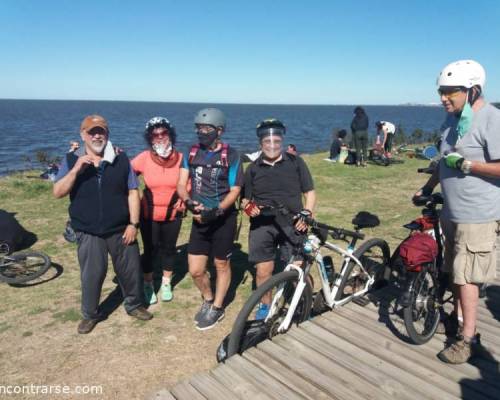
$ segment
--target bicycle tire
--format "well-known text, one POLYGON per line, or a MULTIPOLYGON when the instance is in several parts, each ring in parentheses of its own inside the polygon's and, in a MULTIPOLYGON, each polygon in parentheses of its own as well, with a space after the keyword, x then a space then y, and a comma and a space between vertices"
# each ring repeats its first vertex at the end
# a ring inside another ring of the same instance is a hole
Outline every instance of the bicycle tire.
POLYGON ((440 313, 438 307, 436 307, 437 300, 437 283, 434 276, 425 269, 416 274, 408 287, 411 292, 409 305, 403 308, 403 316, 405 327, 409 337, 413 343, 420 345, 429 341, 435 335, 440 318, 440 313), (420 329, 420 324, 423 319, 423 329, 420 329), (428 286, 429 278, 432 283, 431 287, 428 286))
POLYGON ((49 268, 51 264, 50 258, 46 255, 40 252, 31 251, 29 252, 18 252, 6 257, 9 262, 5 262, 5 258, 0 264, 0 281, 11 284, 17 284, 24 283, 37 278, 44 274, 49 268), (29 260, 29 265, 26 264, 29 260))
MULTIPOLYGON (((362 264, 369 274, 375 275, 375 280, 369 290, 376 289, 388 282, 390 271, 389 267, 390 263, 390 251, 388 243, 384 239, 374 238, 361 244, 359 248, 355 250, 353 254, 362 264)), ((335 300, 338 301, 356 292, 357 285, 364 286, 368 277, 363 273, 355 262, 352 261, 348 264, 346 272, 343 276, 335 300)))
MULTIPOLYGON (((268 339, 274 336, 278 333, 272 330, 281 323, 281 319, 285 316, 288 309, 286 306, 293 296, 294 290, 294 285, 297 283, 299 275, 297 271, 292 270, 282 272, 273 276, 268 280, 262 284, 253 292, 240 311, 233 325, 232 331, 229 337, 227 356, 228 358, 235 354, 240 353, 240 349, 243 337, 242 336, 247 322, 262 298, 266 293, 274 289, 278 289, 281 285, 285 285, 282 298, 286 303, 280 304, 275 316, 272 316, 266 323, 268 325, 268 339)), ((312 309, 312 289, 308 281, 302 294, 301 301, 297 307, 296 314, 291 322, 300 323, 307 319, 312 309)))

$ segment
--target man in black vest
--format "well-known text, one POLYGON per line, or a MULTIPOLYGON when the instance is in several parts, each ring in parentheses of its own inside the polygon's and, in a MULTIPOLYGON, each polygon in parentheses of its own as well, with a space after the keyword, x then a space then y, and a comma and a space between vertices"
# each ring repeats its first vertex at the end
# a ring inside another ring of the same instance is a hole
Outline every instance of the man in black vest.
POLYGON ((128 314, 140 320, 149 320, 153 316, 144 307, 138 245, 136 239, 139 223, 140 203, 138 191, 138 183, 125 152, 117 155, 109 139, 109 129, 105 119, 97 115, 90 115, 83 120, 80 130, 84 147, 74 152, 67 153, 57 176, 53 191, 55 198, 61 198, 69 194, 70 200, 69 212, 72 226, 77 233, 78 257, 81 273, 82 303, 81 309, 83 318, 78 327, 78 332, 82 334, 90 333, 101 317, 98 308, 102 287, 107 271, 108 252, 111 256, 115 272, 124 298, 124 305, 128 314))
MULTIPOLYGON (((250 218, 249 249, 249 261, 256 265, 256 283, 258 287, 271 277, 274 269, 275 252, 279 246, 280 250, 281 261, 288 262, 295 246, 302 239, 307 226, 304 222, 305 217, 311 216, 316 199, 312 177, 303 159, 298 156, 283 151, 283 140, 286 130, 283 123, 276 119, 267 119, 258 124, 257 131, 262 153, 256 160, 246 168, 244 180, 244 193, 242 202, 245 212, 250 218), (289 216, 295 216, 294 227, 291 223, 289 216)), ((270 293, 263 297, 256 315, 256 319, 264 319, 267 315, 271 301, 270 293)))

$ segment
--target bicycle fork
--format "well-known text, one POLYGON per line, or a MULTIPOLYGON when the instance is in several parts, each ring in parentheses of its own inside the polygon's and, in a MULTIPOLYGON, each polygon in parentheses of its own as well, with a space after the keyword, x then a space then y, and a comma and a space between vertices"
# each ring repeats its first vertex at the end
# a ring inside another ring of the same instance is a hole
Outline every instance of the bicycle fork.
MULTIPOLYGON (((299 274, 297 286, 296 286, 293 297, 286 315, 284 319, 280 325, 277 330, 278 333, 282 333, 287 331, 290 325, 303 292, 306 285, 305 279, 304 272, 301 267, 297 266, 293 264, 288 264, 284 271, 296 270, 299 274)), ((266 320, 276 312, 277 304, 282 295, 283 295, 284 287, 283 285, 277 292, 274 297, 270 307, 270 311, 266 320)))

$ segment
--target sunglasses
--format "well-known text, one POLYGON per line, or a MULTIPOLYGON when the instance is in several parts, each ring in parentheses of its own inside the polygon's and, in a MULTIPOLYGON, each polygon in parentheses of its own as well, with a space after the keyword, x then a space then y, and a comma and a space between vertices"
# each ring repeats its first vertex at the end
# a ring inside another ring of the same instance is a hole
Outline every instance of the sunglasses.
POLYGON ((166 137, 169 137, 169 133, 167 132, 161 132, 159 133, 152 133, 151 136, 153 139, 158 139, 166 137))
POLYGON ((460 92, 465 92, 464 88, 460 87, 442 87, 438 89, 438 92, 439 96, 443 96, 448 98, 449 99, 457 96, 460 92))

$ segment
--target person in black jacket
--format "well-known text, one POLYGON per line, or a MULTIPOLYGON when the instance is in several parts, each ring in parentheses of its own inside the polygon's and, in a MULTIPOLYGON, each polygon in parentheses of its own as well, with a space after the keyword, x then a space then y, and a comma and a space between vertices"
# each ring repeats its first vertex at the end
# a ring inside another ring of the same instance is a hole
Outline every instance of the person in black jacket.
POLYGON ((108 254, 112 257, 113 264, 124 299, 124 306, 129 315, 141 320, 149 320, 154 316, 145 309, 143 302, 142 273, 140 266, 139 249, 136 239, 139 223, 140 204, 137 179, 133 171, 129 160, 124 152, 117 153, 109 140, 109 131, 107 122, 103 117, 96 115, 89 115, 82 122, 80 130, 84 146, 74 152, 67 153, 59 170, 53 189, 54 196, 58 199, 70 195, 69 212, 72 226, 75 230, 78 247, 77 251, 80 268, 82 299, 82 319, 78 327, 78 334, 88 334, 102 318, 99 308, 99 303, 102 287, 107 272, 108 254))
POLYGON ((366 166, 367 155, 368 135, 368 127, 369 123, 368 118, 363 107, 357 106, 354 110, 354 117, 351 124, 351 128, 352 132, 354 145, 356 150, 356 160, 357 166, 366 166))

